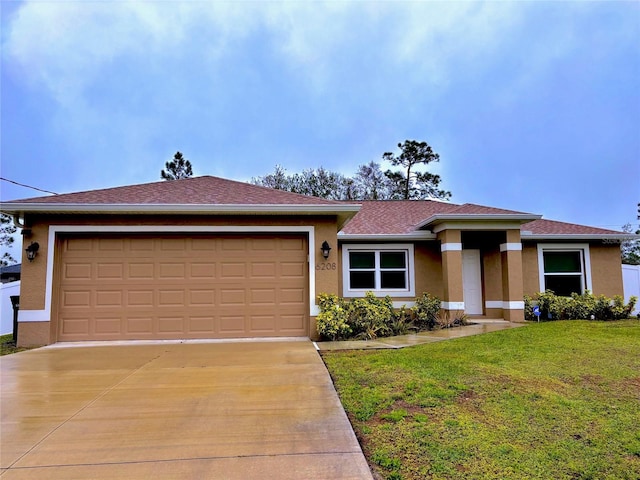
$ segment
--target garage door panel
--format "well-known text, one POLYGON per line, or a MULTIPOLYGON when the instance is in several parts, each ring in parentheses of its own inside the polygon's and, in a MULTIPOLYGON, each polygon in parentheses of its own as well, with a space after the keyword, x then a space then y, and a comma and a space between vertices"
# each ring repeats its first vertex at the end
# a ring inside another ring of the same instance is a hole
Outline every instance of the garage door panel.
POLYGON ((253 315, 250 319, 251 331, 258 333, 275 333, 275 328, 276 320, 274 315, 253 315))
POLYGON ((278 245, 277 239, 250 239, 250 247, 252 251, 256 251, 260 252, 267 251, 275 251, 278 245))
POLYGON ((122 319, 119 317, 108 317, 104 318, 96 318, 94 322, 95 328, 95 332, 96 336, 111 336, 115 334, 119 334, 122 329, 122 319))
POLYGON ((245 238, 228 237, 224 238, 222 236, 219 240, 219 250, 222 252, 245 252, 248 251, 245 238))
POLYGON ((132 307, 139 307, 152 308, 154 304, 154 291, 150 289, 148 290, 131 290, 127 292, 127 306, 132 307))
POLYGON ((124 323, 125 330, 125 334, 142 334, 151 335, 153 332, 153 327, 154 319, 150 315, 145 317, 127 317, 124 323))
POLYGON ((147 263, 137 262, 128 263, 128 279, 150 280, 154 280, 155 265, 154 263, 146 262, 147 263))
POLYGON ((125 240, 120 238, 99 238, 97 243, 97 247, 98 252, 112 252, 114 251, 119 252, 123 252, 125 248, 125 240))
POLYGON ((96 280, 124 280, 124 267, 122 263, 98 263, 96 266, 96 280))
POLYGON ((150 253, 152 254, 155 250, 155 240, 151 238, 143 238, 137 237, 132 241, 128 241, 128 249, 133 252, 136 252, 138 255, 146 253, 150 253))
POLYGON ((306 254, 306 244, 304 239, 300 238, 290 238, 286 239, 282 238, 279 243, 280 249, 288 251, 298 251, 306 254))
POLYGON ((58 323, 59 341, 124 339, 225 338, 260 336, 308 336, 307 242, 303 237, 289 236, 266 237, 258 235, 246 237, 235 236, 198 236, 191 238, 153 238, 149 236, 130 236, 106 239, 81 237, 64 239, 61 247, 60 294, 58 305, 58 323))
POLYGON ((180 316, 173 317, 158 317, 158 333, 175 333, 180 334, 184 333, 184 317, 180 316))
POLYGON ((62 296, 62 306, 67 309, 82 308, 84 309, 92 307, 92 292, 89 290, 75 290, 71 289, 64 292, 62 296))
POLYGON ((262 278, 275 279, 277 275, 277 264, 274 262, 256 262, 251 264, 251 273, 252 277, 258 277, 262 278))
POLYGON ((186 244, 185 246, 186 238, 165 238, 160 240, 160 251, 179 251, 181 252, 185 250, 186 244))
POLYGON ((216 327, 216 321, 215 317, 211 316, 193 316, 188 318, 188 331, 195 334, 214 334, 218 330, 216 327))
POLYGON ((209 290, 189 290, 189 305, 187 305, 191 307, 200 306, 207 306, 211 307, 215 306, 216 302, 216 292, 213 288, 209 290))
POLYGON ((184 307, 185 301, 184 303, 185 296, 183 290, 168 290, 160 289, 158 292, 159 295, 158 304, 161 307, 165 306, 169 306, 176 307, 174 306, 184 307))
POLYGON ((76 252, 89 252, 93 250, 95 243, 93 239, 87 238, 74 238, 69 240, 64 243, 63 251, 76 252))
POLYGON ((62 318, 62 333, 66 335, 73 336, 81 336, 83 337, 89 334, 90 318, 85 316, 80 317, 66 316, 62 318))
POLYGON ((165 279, 171 279, 184 280, 186 267, 184 263, 159 263, 159 273, 158 278, 162 280, 165 279))
POLYGON ((305 303, 305 293, 304 289, 300 288, 280 288, 280 304, 292 304, 299 305, 305 303))
POLYGON ((123 307, 123 294, 121 290, 96 290, 95 294, 96 302, 96 308, 105 307, 123 307))
POLYGON ((199 279, 197 280, 207 279, 212 280, 216 278, 216 264, 212 262, 202 263, 196 263, 192 262, 190 265, 190 273, 191 279, 199 279))
POLYGON ((220 276, 221 280, 229 280, 238 279, 242 280, 246 279, 246 264, 243 262, 221 262, 221 274, 220 276))
POLYGON ((92 265, 89 263, 71 263, 65 265, 63 269, 63 279, 68 280, 91 280, 92 276, 92 265))
POLYGON ((252 306, 263 306, 274 307, 276 304, 276 291, 275 287, 270 289, 250 289, 250 302, 252 306))
POLYGON ((285 333, 289 332, 293 333, 303 328, 305 323, 305 317, 302 315, 298 315, 295 314, 291 315, 281 315, 281 332, 285 333))
POLYGON ((240 334, 245 337, 246 328, 245 325, 245 317, 236 315, 220 315, 220 332, 223 336, 226 334, 240 334))
POLYGON ((246 293, 244 289, 220 289, 220 307, 244 307, 246 303, 246 293))
POLYGON ((305 277, 305 273, 306 267, 305 263, 301 262, 291 263, 293 262, 284 262, 280 265, 281 273, 281 278, 286 279, 301 279, 305 277))

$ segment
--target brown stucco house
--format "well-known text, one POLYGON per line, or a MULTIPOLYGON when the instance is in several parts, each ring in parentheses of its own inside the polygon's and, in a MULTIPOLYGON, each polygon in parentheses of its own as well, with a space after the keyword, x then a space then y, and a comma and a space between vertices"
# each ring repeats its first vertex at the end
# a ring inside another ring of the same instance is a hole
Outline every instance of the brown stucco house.
POLYGON ((441 297, 443 310, 523 322, 523 295, 551 289, 560 294, 589 291, 610 296, 623 292, 619 243, 621 232, 545 220, 538 215, 470 204, 459 205, 435 200, 340 202, 304 196, 210 176, 201 177, 4 202, 0 210, 13 216, 24 233, 25 247, 37 243, 39 248, 33 261, 23 258, 18 338, 21 345, 42 345, 56 342, 98 340, 231 338, 250 337, 316 337, 317 294, 325 292, 347 297, 363 296, 367 291, 391 296, 397 306, 409 305, 425 291, 441 297), (327 259, 321 249, 325 241, 330 248, 327 259))

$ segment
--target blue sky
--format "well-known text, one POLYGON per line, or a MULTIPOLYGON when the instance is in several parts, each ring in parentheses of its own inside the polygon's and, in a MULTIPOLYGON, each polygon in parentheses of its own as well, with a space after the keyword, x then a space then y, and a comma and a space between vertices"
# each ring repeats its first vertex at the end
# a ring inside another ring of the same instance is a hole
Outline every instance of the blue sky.
MULTIPOLYGON (((455 203, 470 202, 542 214, 547 218, 612 228, 636 221, 636 205, 640 199, 640 2, 255 2, 83 1, 29 2, 2 1, 1 177, 60 193, 156 181, 160 170, 178 149, 192 162, 196 175, 214 175, 242 181, 272 172, 279 163, 291 173, 320 166, 352 175, 359 164, 375 161, 406 139, 426 140, 442 158, 433 171, 440 174, 455 203)), ((1 200, 39 196, 38 192, 0 182, 1 200)))

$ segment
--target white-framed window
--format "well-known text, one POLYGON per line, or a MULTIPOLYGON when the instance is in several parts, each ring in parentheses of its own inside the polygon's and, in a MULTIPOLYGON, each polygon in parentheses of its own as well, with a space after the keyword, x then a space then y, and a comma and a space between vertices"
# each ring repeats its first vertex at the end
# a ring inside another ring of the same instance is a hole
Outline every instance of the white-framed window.
POLYGON ((569 296, 573 293, 583 294, 587 289, 592 291, 589 245, 585 244, 538 244, 538 259, 540 283, 540 291, 552 290, 558 296, 569 296))
POLYGON ((373 291, 376 295, 405 296, 415 296, 414 275, 414 248, 412 244, 388 244, 384 245, 364 244, 346 244, 342 246, 343 297, 362 297, 368 291, 373 291))

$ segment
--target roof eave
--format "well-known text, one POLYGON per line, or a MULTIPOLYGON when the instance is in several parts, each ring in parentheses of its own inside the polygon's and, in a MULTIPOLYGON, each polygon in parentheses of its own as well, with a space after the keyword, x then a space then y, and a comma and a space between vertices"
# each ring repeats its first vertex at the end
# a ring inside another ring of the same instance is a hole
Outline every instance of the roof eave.
POLYGON ((549 240, 553 241, 560 240, 595 240, 604 241, 610 244, 619 244, 619 242, 629 240, 640 240, 640 235, 622 233, 618 234, 611 233, 605 234, 537 234, 522 232, 521 237, 522 241, 532 240, 530 241, 549 240))
POLYGON ((177 213, 184 214, 253 214, 257 213, 270 214, 310 214, 327 215, 354 214, 358 212, 361 206, 360 204, 272 204, 82 204, 60 203, 2 203, 0 207, 0 211, 11 215, 31 213, 78 213, 167 214, 177 213))
POLYGON ((531 214, 435 214, 425 220, 417 225, 417 229, 446 222, 513 222, 523 224, 536 220, 541 219, 543 215, 531 214))
POLYGON ((422 231, 418 232, 413 232, 402 234, 347 234, 340 232, 337 237, 339 241, 369 241, 374 242, 397 241, 431 241, 437 239, 437 235, 427 231, 422 231))

